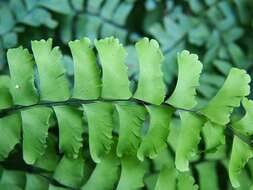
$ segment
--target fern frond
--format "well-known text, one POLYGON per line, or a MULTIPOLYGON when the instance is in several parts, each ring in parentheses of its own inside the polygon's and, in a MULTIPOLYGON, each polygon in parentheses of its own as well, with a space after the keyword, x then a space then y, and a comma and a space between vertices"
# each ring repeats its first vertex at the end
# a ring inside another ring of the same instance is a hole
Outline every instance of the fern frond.
MULTIPOLYGON (((163 189, 163 184, 171 180, 171 188, 184 189, 198 189, 189 172, 183 173, 177 171, 187 171, 191 162, 195 155, 199 154, 198 145, 203 135, 205 146, 205 151, 209 152, 218 150, 224 142, 226 124, 230 122, 230 116, 233 109, 239 106, 242 99, 246 113, 238 122, 232 122, 234 141, 229 168, 229 173, 233 186, 238 186, 237 178, 241 169, 252 155, 247 141, 243 140, 251 135, 250 125, 251 101, 244 98, 249 94, 249 86, 250 78, 244 70, 232 68, 225 82, 220 90, 202 110, 190 110, 197 104, 196 92, 202 67, 197 56, 186 51, 181 52, 178 59, 179 69, 179 75, 176 87, 171 97, 166 101, 166 89, 161 68, 163 57, 157 41, 145 38, 136 43, 136 48, 140 70, 137 88, 130 88, 130 81, 125 63, 126 51, 116 38, 112 37, 100 40, 94 40, 98 55, 94 53, 91 42, 86 38, 68 43, 74 60, 74 82, 72 90, 62 63, 62 56, 59 48, 52 48, 52 39, 32 42, 32 49, 34 56, 34 60, 27 50, 20 47, 8 51, 8 58, 10 70, 10 76, 0 76, 0 160, 4 162, 21 141, 24 163, 45 172, 64 188, 80 188, 85 190, 102 189, 135 189, 142 188, 146 183, 143 178, 150 175, 149 163, 153 163, 157 174, 153 185, 156 190, 163 189), (168 152, 168 147, 167 140, 176 154, 175 160, 176 170, 173 165, 174 161, 168 152), (179 113, 180 119, 172 118, 179 113), (89 161, 94 163, 88 166, 89 161), (26 72, 25 77, 22 68, 26 72)), ((33 174, 25 174, 26 186, 30 188, 31 183, 37 184, 43 189, 57 189, 54 184, 33 174)), ((9 184, 15 188, 25 188, 17 184, 9 184)))

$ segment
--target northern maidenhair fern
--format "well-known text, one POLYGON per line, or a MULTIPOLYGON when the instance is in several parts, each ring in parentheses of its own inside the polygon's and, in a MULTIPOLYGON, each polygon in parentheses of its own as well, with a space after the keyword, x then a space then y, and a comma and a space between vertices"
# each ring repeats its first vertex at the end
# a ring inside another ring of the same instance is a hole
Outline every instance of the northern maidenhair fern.
MULTIPOLYGON (((202 65, 197 56, 185 50, 178 54, 178 78, 175 89, 171 95, 167 95, 167 91, 170 87, 165 85, 160 67, 164 58, 157 41, 145 38, 136 43, 136 50, 139 62, 138 85, 128 79, 128 71, 125 63, 126 51, 116 38, 111 37, 94 41, 96 52, 88 38, 69 42, 69 46, 74 60, 74 83, 69 82, 61 62, 62 55, 58 47, 52 48, 52 39, 32 42, 33 57, 27 49, 21 47, 8 50, 7 54, 10 76, 0 76, 0 160, 4 162, 8 161, 12 154, 21 148, 16 144, 21 144, 22 148, 23 159, 33 172, 14 171, 3 168, 0 183, 0 189, 47 189, 51 190, 64 189, 100 190, 133 190, 142 188, 144 184, 148 187, 152 186, 154 190, 177 189, 182 190, 197 189, 188 164, 197 160, 201 152, 216 151, 225 143, 225 130, 235 131, 231 158, 228 166, 230 181, 235 188, 239 186, 239 174, 249 158, 253 157, 253 150, 246 139, 252 134, 252 101, 245 98, 250 92, 249 84, 250 76, 243 70, 232 68, 222 87, 206 106, 200 109, 195 109, 198 102, 196 98, 196 89, 199 85, 199 80, 202 69, 202 65), (159 168, 153 185, 145 183, 144 177, 150 172, 150 160, 154 160, 155 167, 159 168), (239 107, 241 100, 246 113, 240 120, 234 122, 230 119, 234 108, 239 107), (166 156, 167 147, 171 140, 175 140, 172 147, 175 151, 175 160, 166 156), (175 131, 174 120, 179 115, 181 124, 179 135, 173 139, 175 131), (202 137, 205 144, 205 150, 197 149, 202 137), (8 181, 5 176, 11 177, 12 181, 8 181)), ((198 166, 208 168, 210 165, 198 166)))

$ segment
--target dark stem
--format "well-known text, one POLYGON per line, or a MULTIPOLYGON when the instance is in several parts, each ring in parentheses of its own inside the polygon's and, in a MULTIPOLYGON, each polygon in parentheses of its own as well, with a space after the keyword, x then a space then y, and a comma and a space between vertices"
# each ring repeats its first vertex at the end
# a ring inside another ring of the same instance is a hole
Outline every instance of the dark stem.
MULTIPOLYGON (((113 103, 124 102, 133 102, 142 105, 153 105, 149 103, 141 100, 138 100, 134 98, 124 99, 126 100, 120 99, 107 99, 100 98, 96 99, 83 100, 79 99, 71 99, 64 101, 42 101, 38 103, 30 105, 24 106, 26 105, 16 105, 12 107, 0 110, 0 118, 4 117, 7 115, 24 110, 38 106, 42 106, 51 107, 67 105, 76 105, 89 104, 97 102, 109 102, 113 103)), ((225 128, 225 134, 228 136, 236 136, 251 147, 253 147, 252 141, 247 137, 233 130, 229 123, 225 128)), ((181 108, 176 107, 168 104, 164 102, 162 105, 167 105, 172 107, 176 110, 181 111, 191 112, 201 116, 204 116, 198 111, 200 110, 192 110, 181 108)))

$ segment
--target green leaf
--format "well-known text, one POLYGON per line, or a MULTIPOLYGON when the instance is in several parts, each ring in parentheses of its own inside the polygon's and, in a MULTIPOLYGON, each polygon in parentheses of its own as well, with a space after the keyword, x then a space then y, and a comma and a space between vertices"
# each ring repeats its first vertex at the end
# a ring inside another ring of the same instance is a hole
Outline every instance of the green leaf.
POLYGON ((182 128, 181 126, 181 122, 180 119, 176 119, 172 117, 172 119, 170 125, 170 131, 169 135, 167 139, 168 144, 169 144, 174 152, 175 152, 178 145, 180 132, 182 128))
POLYGON ((64 69, 62 63, 61 65, 61 60, 62 56, 60 51, 58 47, 54 47, 52 50, 52 39, 48 39, 47 41, 43 40, 39 41, 32 41, 32 48, 34 56, 38 69, 39 77, 39 81, 41 100, 56 101, 63 101, 68 99, 70 95, 68 81, 65 75, 64 69))
MULTIPOLYGON (((81 14, 79 15, 78 15, 75 29, 76 33, 76 38, 81 39, 79 38, 84 38, 82 37, 86 36, 90 39, 97 39, 99 34, 99 30, 101 25, 101 20, 97 17, 92 15, 86 14, 81 14)), ((90 2, 94 2, 93 1, 89 1, 87 3, 89 4, 90 2)), ((91 10, 90 8, 89 10, 91 10)))
POLYGON ((158 42, 152 39, 150 42, 148 38, 143 38, 143 39, 137 42, 135 46, 137 51, 139 63, 140 72, 139 75, 138 86, 136 91, 134 95, 134 98, 150 103, 157 105, 159 105, 163 102, 165 95, 165 86, 163 80, 161 69, 161 62, 162 62, 164 58, 160 49, 159 46, 158 42))
MULTIPOLYGON (((26 179, 25 173, 21 171, 15 170, 8 170, 4 169, 2 173, 0 183, 3 184, 14 185, 20 187, 22 190, 25 187, 26 179)), ((3 190, 5 190, 4 188, 3 190)))
POLYGON ((198 190, 198 185, 194 185, 194 178, 188 173, 181 173, 180 175, 179 173, 178 180, 177 189, 180 190, 198 190))
POLYGON ((219 177, 216 172, 216 163, 214 162, 205 162, 201 163, 196 166, 199 176, 199 183, 200 189, 207 190, 219 190, 218 181, 218 177, 219 177))
POLYGON ((96 102, 98 103, 94 103, 83 105, 84 111, 86 115, 88 121, 89 139, 89 143, 90 153, 92 158, 94 162, 98 163, 101 162, 101 157, 102 157, 110 151, 113 142, 112 137, 112 131, 114 126, 113 121, 113 108, 112 104, 103 102, 96 102))
POLYGON ((121 172, 120 179, 117 186, 116 190, 135 190, 144 186, 143 179, 145 172, 144 162, 139 161, 135 156, 125 156, 121 158, 121 165, 122 167, 121 172))
POLYGON ((188 171, 189 169, 189 159, 196 154, 196 151, 198 147, 198 143, 200 142, 200 133, 204 122, 202 118, 197 115, 193 113, 187 112, 180 112, 181 124, 181 129, 179 137, 179 139, 176 150, 176 156, 175 160, 176 168, 180 171, 188 171))
POLYGON ((71 4, 72 4, 75 10, 79 10, 79 11, 83 10, 83 8, 84 0, 71 0, 71 4))
POLYGON ((0 183, 0 190, 4 190, 8 189, 15 190, 21 190, 23 189, 15 185, 3 183, 0 183))
POLYGON ((13 47, 17 45, 18 39, 17 39, 18 37, 16 33, 14 32, 10 32, 12 33, 8 33, 4 35, 3 34, 2 41, 3 39, 3 44, 4 48, 7 48, 5 49, 13 47))
POLYGON ((203 138, 205 142, 205 150, 208 151, 212 149, 217 149, 218 147, 219 146, 225 144, 225 137, 224 130, 224 126, 222 126, 212 123, 209 121, 207 121, 202 129, 203 137, 203 138))
POLYGON ((173 167, 174 169, 174 155, 171 155, 175 153, 174 152, 169 150, 167 147, 166 149, 165 149, 157 155, 157 157, 152 160, 153 162, 155 171, 159 171, 163 169, 165 167, 169 167, 169 168, 173 167))
POLYGON ((137 157, 138 155, 139 160, 143 161, 145 156, 147 156, 152 159, 154 158, 162 151, 167 147, 167 139, 169 132, 169 128, 170 124, 171 116, 172 115, 174 110, 171 107, 167 106, 147 106, 147 108, 150 118, 150 123, 148 131, 146 135, 144 136, 142 141, 138 150, 137 157))
POLYGON ((253 126, 253 101, 246 98, 245 97, 242 101, 243 108, 244 108, 246 113, 245 114, 240 120, 232 124, 233 129, 234 129, 242 134, 248 136, 253 134, 252 124, 253 126))
POLYGON ((47 190, 68 190, 65 188, 61 187, 52 185, 51 183, 49 186, 49 189, 47 190))
POLYGON ((18 47, 20 48, 9 49, 7 53, 7 56, 9 67, 11 79, 11 93, 13 97, 13 100, 15 104, 24 105, 29 105, 34 104, 38 102, 38 97, 34 84, 34 61, 32 60, 32 56, 28 51, 27 49, 23 49, 22 47, 18 47))
POLYGON ((233 67, 230 71, 228 76, 222 87, 214 97, 209 101, 208 105, 201 110, 201 113, 204 115, 213 122, 222 125, 228 124, 230 115, 233 110, 234 107, 238 107, 243 97, 248 95, 250 91, 250 88, 248 84, 250 81, 250 76, 243 70, 238 69, 233 67))
POLYGON ((118 40, 112 37, 108 38, 107 38, 97 41, 95 41, 95 45, 97 49, 100 60, 102 67, 102 73, 103 71, 102 80, 102 97, 106 99, 127 99, 131 97, 131 93, 129 89, 129 83, 128 77, 127 68, 125 64, 126 52, 122 45, 123 44, 120 44, 118 40))
POLYGON ((38 8, 34 8, 25 15, 20 22, 33 27, 38 27, 42 25, 43 25, 51 29, 55 28, 57 25, 58 24, 57 21, 52 19, 52 16, 49 11, 44 10, 46 9, 38 8))
POLYGON ((118 113, 119 121, 119 135, 117 147, 117 156, 121 157, 124 155, 136 155, 139 146, 141 142, 141 129, 145 118, 146 112, 145 108, 136 104, 130 104, 132 103, 128 104, 117 104, 116 107, 118 113))
POLYGON ((69 14, 71 13, 71 8, 68 0, 40 0, 38 3, 39 5, 47 8, 53 11, 58 13, 69 14))
POLYGON ((173 93, 169 99, 165 102, 179 108, 190 109, 194 107, 197 103, 196 98, 195 100, 196 92, 196 88, 199 84, 199 79, 202 68, 202 63, 198 60, 198 56, 195 54, 191 54, 187 51, 185 50, 178 54, 178 79, 176 87, 173 93))
POLYGON ((96 59, 95 55, 90 46, 90 42, 88 38, 82 38, 84 39, 69 42, 69 46, 74 60, 74 86, 72 98, 85 99, 96 99, 100 96, 101 90, 101 84, 98 67, 97 67, 96 63, 96 59))
POLYGON ((12 29, 15 24, 15 20, 13 15, 9 7, 7 6, 0 6, 0 21, 1 19, 0 26, 0 35, 1 35, 8 32, 12 29))
POLYGON ((74 67, 73 60, 70 56, 66 55, 63 55, 62 62, 63 65, 65 70, 66 70, 66 74, 68 77, 72 77, 74 74, 74 67))
POLYGON ((0 109, 3 109, 11 107, 13 103, 12 101, 12 97, 9 91, 10 84, 11 82, 9 76, 5 75, 1 75, 0 78, 0 92, 1 96, 0 101, 0 109))
POLYGON ((84 190, 113 190, 117 182, 118 181, 120 168, 119 167, 120 163, 118 158, 116 157, 114 147, 111 152, 103 157, 101 158, 101 162, 97 164, 90 177, 86 184, 83 185, 81 189, 84 190))
POLYGON ((113 20, 119 24, 122 25, 126 23, 128 16, 131 12, 130 12, 132 9, 134 5, 134 3, 128 2, 124 2, 120 3, 113 15, 112 21, 113 20))
POLYGON ((36 190, 44 190, 48 189, 49 185, 47 179, 39 175, 37 175, 26 173, 26 183, 25 190, 34 190, 34 187, 36 187, 36 190))
POLYGON ((0 118, 0 160, 3 160, 8 157, 9 153, 14 149, 15 145, 19 143, 20 142, 21 124, 21 118, 19 114, 12 114, 4 117, 0 118))
POLYGON ((74 38, 74 34, 72 26, 73 24, 73 20, 75 17, 76 19, 75 14, 68 14, 70 15, 62 16, 61 17, 59 22, 60 22, 59 28, 60 34, 60 38, 63 44, 67 44, 68 42, 74 38))
POLYGON ((69 158, 65 156, 60 160, 60 161, 54 172, 53 177, 56 180, 61 184, 65 185, 66 186, 74 188, 78 188, 82 185, 84 174, 84 160, 80 155, 78 158, 72 159, 74 158, 69 158))
POLYGON ((189 41, 190 43, 195 45, 200 46, 204 45, 204 43, 208 40, 210 33, 206 24, 201 24, 197 26, 192 28, 189 32, 189 41))
POLYGON ((161 171, 160 170, 159 176, 156 183, 155 188, 154 190, 175 190, 176 188, 176 183, 177 173, 175 169, 171 167, 164 166, 161 171))
POLYGON ((44 154, 46 149, 47 145, 48 130, 50 126, 50 118, 53 112, 54 111, 50 108, 44 107, 35 107, 22 111, 21 112, 22 119, 23 139, 23 157, 24 161, 28 164, 34 164, 37 159, 44 154))
POLYGON ((243 51, 243 49, 234 43, 229 43, 228 48, 228 50, 231 56, 232 60, 237 67, 241 68, 245 68, 246 66, 246 57, 243 51))
POLYGON ((251 147, 236 136, 235 135, 233 142, 231 157, 229 163, 229 170, 228 168, 229 173, 229 177, 233 187, 236 188, 240 187, 239 176, 242 170, 248 161, 249 159, 253 157, 253 152, 252 147, 251 147))
POLYGON ((216 68, 222 73, 225 75, 228 75, 231 68, 232 67, 230 63, 226 61, 220 60, 215 60, 213 63, 216 68))
POLYGON ((78 155, 80 150, 83 145, 83 141, 82 134, 84 133, 84 129, 82 117, 83 116, 81 111, 80 111, 75 107, 67 106, 64 105, 60 106, 54 106, 54 111, 55 111, 58 122, 59 128, 59 147, 62 152, 67 156, 73 158, 77 158, 78 155))

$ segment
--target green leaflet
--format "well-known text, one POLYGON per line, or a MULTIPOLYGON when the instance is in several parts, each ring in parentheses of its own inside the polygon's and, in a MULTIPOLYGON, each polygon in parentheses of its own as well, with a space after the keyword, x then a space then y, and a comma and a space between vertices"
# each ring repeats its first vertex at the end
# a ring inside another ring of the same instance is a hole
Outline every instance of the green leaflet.
POLYGON ((84 131, 84 129, 82 117, 82 112, 77 109, 76 107, 68 106, 62 105, 64 106, 55 106, 54 109, 58 121, 59 129, 59 147, 62 152, 69 157, 73 158, 77 158, 78 155, 81 147, 83 146, 83 140, 82 135, 84 131))
POLYGON ((39 75, 39 87, 41 97, 40 98, 41 100, 56 101, 62 101, 66 100, 70 97, 69 86, 67 78, 66 78, 64 69, 62 63, 61 65, 61 60, 62 56, 60 51, 58 47, 54 47, 52 50, 52 39, 48 39, 47 41, 43 40, 37 41, 32 41, 32 49, 37 66, 39 75))
POLYGON ((161 171, 160 170, 159 176, 156 183, 155 188, 154 190, 175 190, 176 188, 176 183, 177 173, 175 169, 171 167, 165 166, 164 166, 161 171))
POLYGON ((239 180, 239 176, 246 163, 247 163, 249 159, 253 157, 253 151, 251 147, 247 144, 237 137, 235 135, 233 142, 231 157, 229 163, 229 170, 228 168, 229 173, 229 177, 233 187, 237 189, 240 185, 239 180))
POLYGON ((194 178, 191 176, 189 172, 179 173, 177 171, 174 167, 170 166, 164 166, 160 172, 157 180, 156 183, 154 190, 197 190, 199 186, 195 185, 194 184, 194 178))
POLYGON ((113 142, 112 138, 113 122, 113 108, 112 104, 108 103, 100 102, 96 102, 98 103, 94 103, 83 105, 84 111, 86 115, 88 121, 89 139, 89 143, 90 153, 92 158, 94 162, 98 163, 101 161, 101 157, 103 156, 110 151, 113 142))
POLYGON ((167 141, 168 143, 171 147, 174 152, 176 151, 178 145, 180 132, 182 128, 181 125, 181 123, 180 118, 174 118, 172 117, 170 125, 170 132, 167 138, 167 141))
POLYGON ((225 144, 225 140, 224 127, 210 122, 211 121, 207 121, 202 129, 203 136, 205 143, 205 150, 208 151, 215 148, 216 150, 218 147, 219 146, 225 144))
POLYGON ((248 136, 253 134, 253 127, 252 129, 253 121, 253 101, 246 98, 244 98, 242 102, 242 104, 246 112, 244 116, 238 121, 232 124, 233 129, 234 129, 242 134, 248 136))
POLYGON ((144 160, 144 156, 147 156, 152 159, 153 158, 157 156, 160 152, 166 148, 167 144, 167 139, 169 132, 169 128, 171 116, 174 110, 171 107, 167 106, 147 106, 147 109, 150 116, 150 124, 149 129, 147 133, 144 137, 138 150, 137 157, 138 155, 139 160, 143 161, 144 160))
POLYGON ((120 179, 117 186, 116 190, 135 190, 144 186, 143 179, 145 172, 144 162, 139 161, 135 156, 129 156, 129 155, 121 158, 121 168, 122 166, 121 172, 120 179))
POLYGON ((111 152, 103 157, 101 159, 100 163, 97 164, 90 177, 88 181, 83 185, 81 189, 84 190, 110 190, 114 189, 119 177, 120 168, 119 167, 120 163, 118 158, 117 158, 115 154, 115 150, 114 146, 111 150, 111 152))
POLYGON ((119 43, 118 39, 116 39, 112 37, 108 38, 107 38, 97 41, 95 41, 95 45, 97 49, 100 60, 102 67, 102 98, 109 99, 127 99, 131 97, 131 93, 129 87, 130 81, 129 83, 128 77, 127 68, 125 64, 126 52, 122 45, 122 44, 119 43))
POLYGON ((228 76, 222 87, 218 92, 211 100, 205 108, 201 110, 201 113, 205 115, 205 116, 213 122, 222 125, 228 124, 230 115, 233 110, 234 107, 238 107, 243 97, 248 95, 250 91, 250 88, 248 84, 250 81, 250 76, 243 70, 238 69, 233 67, 230 71, 228 76))
POLYGON ((12 170, 8 170, 4 169, 4 170, 1 177, 0 184, 0 190, 8 190, 6 189, 15 190, 34 190, 35 186, 36 188, 36 190, 47 190, 49 185, 48 182, 48 180, 40 175, 31 174, 29 173, 25 173, 21 171, 12 170))
POLYGON ((179 173, 178 180, 177 189, 180 190, 198 190, 198 185, 194 185, 194 178, 188 173, 181 173, 180 175, 179 173))
POLYGON ((47 139, 47 147, 44 154, 39 158, 38 158, 34 164, 35 167, 41 168, 48 171, 54 171, 57 165, 60 158, 60 157, 57 153, 56 146, 57 148, 57 140, 55 136, 49 134, 48 138, 47 139))
POLYGON ((135 46, 137 51, 139 62, 139 66, 140 70, 137 90, 136 91, 134 95, 134 98, 150 103, 157 105, 159 105, 163 102, 165 95, 165 86, 163 80, 161 69, 160 67, 163 60, 164 59, 161 51, 159 48, 159 44, 154 39, 150 40, 150 42, 148 38, 143 38, 143 39, 138 42, 137 42, 135 46))
POLYGON ((44 190, 48 189, 49 185, 47 180, 41 176, 37 175, 33 175, 33 174, 26 173, 26 183, 25 190, 34 190, 34 187, 36 187, 36 190, 44 190))
POLYGON ((82 38, 84 39, 69 42, 69 46, 74 60, 74 85, 72 98, 83 99, 97 99, 100 95, 101 91, 101 87, 100 74, 98 68, 96 64, 96 59, 95 55, 90 46, 90 40, 87 38, 82 38))
POLYGON ((50 183, 49 188, 48 190, 69 190, 69 189, 57 186, 51 185, 50 183))
POLYGON ((21 118, 19 114, 17 113, 18 114, 14 114, 8 115, 2 118, 0 118, 0 160, 3 160, 8 157, 9 153, 13 150, 15 145, 19 143, 20 139, 21 127, 21 118))
POLYGON ((68 190, 68 189, 56 186, 50 184, 49 187, 49 189, 47 190, 68 190))
POLYGON ((49 8, 48 9, 58 13, 68 14, 72 13, 70 12, 72 11, 69 3, 71 3, 67 0, 44 0, 42 1, 38 1, 37 4, 43 7, 49 8))
POLYGON ((23 189, 17 186, 12 184, 0 183, 0 190, 4 190, 8 189, 15 190, 21 190, 23 189))
POLYGON ((55 170, 53 176, 53 178, 59 182, 59 183, 69 187, 75 188, 79 188, 82 184, 84 175, 84 160, 80 155, 78 158, 72 159, 74 158, 69 158, 65 156, 63 156, 55 170))
POLYGON ((181 128, 180 132, 179 139, 176 150, 176 156, 175 160, 176 168, 180 171, 188 171, 189 169, 189 160, 196 152, 197 147, 198 149, 198 144, 200 140, 200 133, 204 122, 202 118, 197 115, 193 113, 187 112, 180 112, 181 124, 181 128))
POLYGON ((134 104, 117 104, 116 107, 118 113, 119 121, 119 135, 117 147, 117 156, 121 157, 124 155, 136 155, 139 146, 141 142, 141 129, 145 118, 146 112, 145 108, 142 106, 132 103, 134 104))
POLYGON ((158 157, 155 157, 152 161, 154 165, 155 170, 158 171, 162 170, 165 166, 169 168, 174 168, 174 155, 172 155, 172 151, 171 153, 167 147, 166 149, 165 149, 156 156, 158 157))
POLYGON ((216 171, 216 163, 214 162, 205 162, 201 163, 196 166, 199 176, 199 185, 201 190, 219 190, 218 181, 218 177, 216 171))
POLYGON ((198 60, 198 56, 196 54, 192 54, 188 51, 185 50, 180 53, 179 53, 177 57, 178 63, 178 78, 176 87, 173 93, 166 102, 176 107, 186 109, 191 109, 195 106, 196 106, 197 102, 195 98, 196 94, 196 87, 199 86, 199 79, 202 68, 202 63, 198 60))
MULTIPOLYGON (((252 179, 249 173, 248 174, 245 168, 243 171, 242 169, 242 171, 239 178, 240 186, 239 188, 236 188, 236 190, 249 190, 252 184, 252 179)), ((231 186, 233 185, 230 185, 231 189, 233 188, 231 186)))
MULTIPOLYGON (((24 189, 26 181, 26 177, 24 172, 22 171, 13 170, 9 170, 3 169, 0 182, 2 184, 14 185, 20 187, 22 189, 24 189)), ((7 190, 5 189, 0 189, 3 190, 7 190)))
POLYGON ((23 49, 22 47, 18 47, 20 48, 9 49, 7 53, 7 56, 9 67, 11 79, 11 86, 10 88, 14 103, 20 105, 29 105, 34 104, 38 102, 38 97, 37 92, 34 85, 34 62, 32 58, 32 56, 28 51, 27 49, 23 49))
POLYGON ((9 91, 10 84, 10 80, 9 76, 3 75, 1 76, 0 77, 0 109, 3 109, 11 107, 13 104, 11 95, 9 91))
POLYGON ((48 130, 50 126, 49 120, 53 112, 51 108, 43 107, 33 107, 33 108, 22 111, 21 112, 22 119, 23 139, 23 155, 24 161, 28 164, 34 164, 37 159, 42 155, 46 152, 45 151, 47 144, 48 130))

